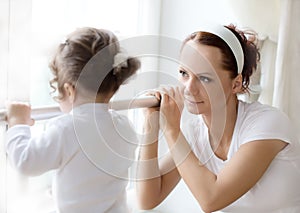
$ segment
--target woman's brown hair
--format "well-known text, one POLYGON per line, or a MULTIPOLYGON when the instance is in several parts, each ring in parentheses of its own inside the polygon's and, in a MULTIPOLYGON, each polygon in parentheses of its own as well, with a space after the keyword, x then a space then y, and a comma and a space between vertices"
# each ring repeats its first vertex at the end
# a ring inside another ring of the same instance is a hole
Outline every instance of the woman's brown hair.
MULTIPOLYGON (((238 39, 242 47, 244 55, 244 65, 242 71, 242 76, 243 86, 242 84, 243 91, 247 91, 250 83, 250 77, 257 67, 257 63, 260 59, 260 55, 257 47, 254 41, 256 40, 254 32, 244 32, 239 30, 233 25, 223 26, 228 28, 238 39), (251 39, 247 39, 246 34, 248 34, 251 39)), ((231 77, 234 78, 238 75, 238 69, 236 60, 232 51, 225 41, 219 37, 211 33, 203 31, 199 31, 194 33, 190 35, 185 39, 184 44, 190 40, 192 40, 204 45, 213 46, 219 48, 222 54, 222 65, 225 70, 229 70, 232 74, 231 77)))

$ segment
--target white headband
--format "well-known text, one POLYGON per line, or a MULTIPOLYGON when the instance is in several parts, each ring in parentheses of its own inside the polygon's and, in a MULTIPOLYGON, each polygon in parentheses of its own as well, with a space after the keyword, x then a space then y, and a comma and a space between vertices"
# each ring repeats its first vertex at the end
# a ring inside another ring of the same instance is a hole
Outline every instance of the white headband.
POLYGON ((229 46, 233 53, 236 60, 238 70, 238 74, 242 73, 243 68, 244 64, 244 55, 242 47, 238 39, 234 34, 233 32, 232 32, 227 28, 221 25, 219 26, 214 26, 213 28, 209 28, 201 31, 208 32, 214 34, 219 37, 226 42, 227 45, 229 46))

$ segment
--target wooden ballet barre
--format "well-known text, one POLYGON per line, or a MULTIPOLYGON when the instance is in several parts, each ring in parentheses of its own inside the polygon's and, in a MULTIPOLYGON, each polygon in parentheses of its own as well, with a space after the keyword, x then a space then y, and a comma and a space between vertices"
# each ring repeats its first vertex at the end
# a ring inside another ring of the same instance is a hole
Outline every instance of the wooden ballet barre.
MULTIPOLYGON (((142 96, 144 97, 139 97, 135 99, 129 100, 121 100, 111 101, 109 104, 109 108, 115 110, 124 110, 140 108, 153 107, 159 106, 160 103, 158 99, 153 96, 142 96)), ((58 105, 53 105, 55 106, 49 106, 33 107, 31 113, 31 117, 36 120, 43 120, 52 118, 58 116, 62 114, 58 105)), ((5 122, 6 114, 6 109, 0 109, 0 122, 5 122)))

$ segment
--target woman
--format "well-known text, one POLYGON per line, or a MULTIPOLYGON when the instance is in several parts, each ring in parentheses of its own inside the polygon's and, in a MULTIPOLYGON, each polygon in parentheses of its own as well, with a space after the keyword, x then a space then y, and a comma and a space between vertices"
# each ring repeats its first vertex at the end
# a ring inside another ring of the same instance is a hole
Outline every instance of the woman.
POLYGON ((181 53, 181 65, 179 69, 179 79, 183 86, 183 90, 177 87, 173 88, 164 88, 152 94, 161 99, 160 109, 148 109, 145 114, 146 118, 144 128, 146 133, 143 145, 140 152, 139 180, 137 188, 139 202, 141 209, 151 209, 161 203, 170 193, 182 177, 204 212, 211 212, 219 210, 227 212, 300 212, 300 144, 293 131, 292 125, 286 116, 275 108, 257 103, 246 103, 237 99, 239 93, 247 92, 251 74, 256 67, 259 57, 259 53, 253 41, 254 37, 247 39, 244 32, 237 30, 235 26, 220 26, 210 30, 193 33, 184 41, 181 53), (162 131, 170 150, 170 157, 159 164, 157 159, 158 135, 158 125, 162 131), (189 112, 198 116, 180 127, 181 114, 183 106, 183 102, 189 112), (154 112, 159 110, 159 114, 154 112))

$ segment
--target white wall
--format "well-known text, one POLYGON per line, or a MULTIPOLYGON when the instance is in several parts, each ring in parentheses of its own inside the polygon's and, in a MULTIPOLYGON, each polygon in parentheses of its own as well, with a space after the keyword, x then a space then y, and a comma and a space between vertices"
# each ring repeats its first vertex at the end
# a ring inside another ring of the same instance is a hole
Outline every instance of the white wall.
MULTIPOLYGON (((161 15, 160 30, 160 34, 174 40, 177 40, 178 44, 178 48, 177 51, 179 51, 180 45, 182 41, 187 35, 200 29, 201 26, 206 25, 213 23, 223 24, 223 25, 232 23, 234 24, 238 24, 234 16, 230 6, 227 5, 228 0, 162 0, 161 15)), ((177 75, 177 67, 178 63, 174 63, 174 61, 165 59, 160 61, 160 70, 168 75, 174 76, 176 79, 177 75)), ((164 77, 160 76, 159 84, 164 82, 164 77)))

